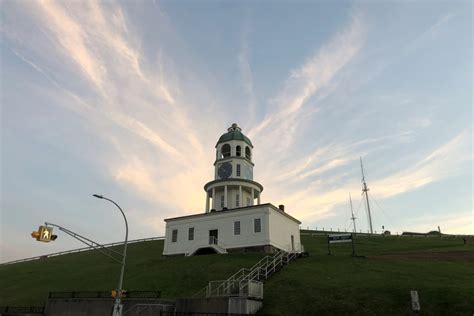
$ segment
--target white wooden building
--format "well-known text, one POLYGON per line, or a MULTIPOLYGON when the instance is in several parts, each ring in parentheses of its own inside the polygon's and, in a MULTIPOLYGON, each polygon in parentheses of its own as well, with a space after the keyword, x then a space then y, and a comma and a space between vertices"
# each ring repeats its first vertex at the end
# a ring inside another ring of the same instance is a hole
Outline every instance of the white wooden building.
POLYGON ((214 253, 224 253, 236 251, 259 251, 272 252, 276 249, 301 252, 299 228, 301 222, 285 212, 283 205, 276 207, 269 203, 261 204, 261 194, 263 187, 260 183, 253 181, 253 170, 254 164, 252 160, 253 146, 250 140, 241 131, 237 124, 232 124, 228 131, 220 137, 216 145, 216 154, 214 180, 207 183, 204 187, 206 194, 206 205, 204 213, 166 219, 166 234, 163 255, 190 255, 214 253))

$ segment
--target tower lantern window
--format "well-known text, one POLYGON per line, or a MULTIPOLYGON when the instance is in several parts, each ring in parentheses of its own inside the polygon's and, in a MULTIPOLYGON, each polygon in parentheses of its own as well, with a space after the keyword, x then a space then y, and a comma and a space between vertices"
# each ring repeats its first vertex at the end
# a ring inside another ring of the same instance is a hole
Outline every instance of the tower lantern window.
POLYGON ((230 157, 231 153, 231 148, 229 144, 224 144, 226 145, 223 145, 221 150, 223 158, 225 158, 230 157))
POLYGON ((241 155, 241 146, 236 146, 236 156, 240 157, 241 155))
POLYGON ((249 160, 251 160, 251 151, 249 147, 247 146, 246 145, 245 152, 245 157, 249 160))

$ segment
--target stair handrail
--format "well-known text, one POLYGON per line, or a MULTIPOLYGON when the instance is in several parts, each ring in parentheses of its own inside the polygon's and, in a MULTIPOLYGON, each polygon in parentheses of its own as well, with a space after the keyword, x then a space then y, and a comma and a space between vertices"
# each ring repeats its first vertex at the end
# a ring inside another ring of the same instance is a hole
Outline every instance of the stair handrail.
POLYGON ((206 297, 215 296, 221 296, 218 294, 226 295, 230 295, 231 289, 232 286, 237 284, 239 288, 239 293, 247 286, 249 281, 256 281, 261 275, 262 271, 265 271, 262 275, 266 279, 273 273, 276 271, 277 265, 283 265, 284 258, 287 265, 292 259, 296 257, 297 249, 290 252, 278 248, 273 254, 265 256, 250 268, 242 268, 225 280, 212 281, 205 287, 195 294, 194 297, 198 296, 205 293, 206 297), (214 283, 218 283, 219 285, 213 288, 211 285, 214 283))
POLYGON ((279 254, 279 250, 272 256, 268 255, 264 257, 255 264, 250 269, 244 268, 242 268, 238 271, 232 275, 226 280, 222 281, 222 283, 212 291, 212 289, 211 288, 211 293, 208 294, 212 297, 212 293, 216 292, 218 293, 220 288, 222 288, 223 292, 228 292, 233 283, 235 282, 240 285, 243 281, 245 281, 247 275, 248 275, 258 268, 263 264, 261 263, 267 262, 274 256, 279 254), (235 277, 239 275, 240 274, 241 275, 237 278, 235 277), (249 274, 245 272, 250 271, 249 274))

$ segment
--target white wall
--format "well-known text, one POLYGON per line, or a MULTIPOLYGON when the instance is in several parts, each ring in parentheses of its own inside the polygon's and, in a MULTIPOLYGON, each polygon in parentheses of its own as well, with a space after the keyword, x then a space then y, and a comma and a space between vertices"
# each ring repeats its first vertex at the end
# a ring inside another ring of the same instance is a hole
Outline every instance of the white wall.
POLYGON ((269 244, 268 218, 270 209, 268 205, 260 208, 257 207, 246 210, 227 211, 203 214, 202 216, 171 220, 167 221, 166 226, 166 237, 163 255, 180 254, 192 252, 201 246, 207 245, 209 241, 209 230, 218 229, 218 244, 225 248, 249 247, 269 244), (262 228, 260 233, 254 233, 254 218, 260 218, 262 228), (240 221, 240 226, 241 230, 240 235, 234 235, 234 221, 240 221), (188 240, 188 229, 194 226, 194 240, 188 240), (172 230, 178 229, 178 238, 177 242, 172 242, 172 230))
POLYGON ((272 209, 269 215, 269 224, 270 238, 272 245, 278 248, 283 249, 288 251, 291 250, 291 235, 294 235, 294 240, 295 250, 300 250, 300 238, 299 223, 296 222, 287 217, 279 211, 272 209))
POLYGON ((280 249, 291 250, 291 234, 294 238, 295 250, 299 250, 300 240, 299 223, 288 217, 283 214, 274 207, 267 204, 260 207, 253 207, 249 209, 243 209, 203 214, 204 215, 166 221, 166 237, 163 255, 182 254, 189 253, 194 251, 198 248, 208 245, 209 239, 209 230, 218 229, 218 244, 226 249, 267 245, 272 245, 280 249), (254 232, 254 219, 261 218, 261 232, 257 233, 254 232), (240 221, 240 227, 241 231, 240 235, 234 235, 234 221, 240 221), (194 240, 188 240, 188 229, 194 226, 194 240), (178 238, 177 242, 172 242, 172 230, 178 229, 178 238))

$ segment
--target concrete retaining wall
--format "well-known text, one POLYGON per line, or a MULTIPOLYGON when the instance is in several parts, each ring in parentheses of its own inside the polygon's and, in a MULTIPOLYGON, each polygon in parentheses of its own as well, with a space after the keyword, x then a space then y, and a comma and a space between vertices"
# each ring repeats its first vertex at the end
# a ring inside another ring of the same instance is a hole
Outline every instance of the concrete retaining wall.
POLYGON ((191 313, 213 313, 246 314, 253 314, 260 310, 262 306, 262 300, 233 297, 218 297, 214 298, 203 298, 181 299, 176 300, 176 312, 191 313))
MULTIPOLYGON (((48 299, 45 310, 45 316, 106 316, 111 315, 114 303, 114 299, 99 299, 68 298, 64 299, 48 299)), ((174 302, 160 299, 122 299, 123 309, 123 313, 129 311, 131 315, 149 315, 150 311, 159 314, 160 310, 165 310, 169 311, 174 309, 174 302)))

